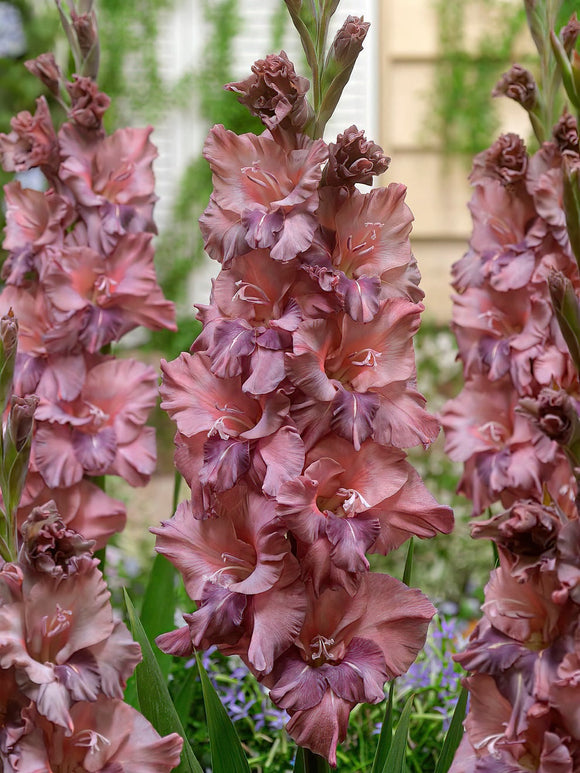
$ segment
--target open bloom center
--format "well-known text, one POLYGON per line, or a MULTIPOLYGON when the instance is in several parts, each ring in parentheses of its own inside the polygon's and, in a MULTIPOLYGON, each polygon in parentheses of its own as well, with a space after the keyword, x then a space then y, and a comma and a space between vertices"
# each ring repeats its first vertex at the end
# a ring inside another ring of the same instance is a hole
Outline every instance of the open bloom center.
POLYGON ((243 410, 226 404, 222 407, 216 403, 215 408, 223 414, 214 421, 207 434, 208 438, 217 435, 224 441, 231 437, 236 437, 243 432, 252 426, 249 422, 243 410))
POLYGON ((331 651, 331 647, 335 645, 335 640, 321 635, 316 635, 310 642, 311 655, 310 656, 313 664, 318 666, 328 661, 333 661, 337 658, 331 651))
POLYGON ((255 570, 256 562, 256 557, 255 552, 250 545, 246 545, 247 551, 247 556, 237 556, 227 552, 223 552, 220 556, 225 565, 214 572, 209 579, 214 584, 227 588, 234 583, 240 582, 247 578, 255 570))
POLYGON ((506 428, 497 422, 493 421, 489 421, 479 426, 478 431, 481 438, 484 439, 492 445, 500 445, 504 443, 507 436, 506 428))

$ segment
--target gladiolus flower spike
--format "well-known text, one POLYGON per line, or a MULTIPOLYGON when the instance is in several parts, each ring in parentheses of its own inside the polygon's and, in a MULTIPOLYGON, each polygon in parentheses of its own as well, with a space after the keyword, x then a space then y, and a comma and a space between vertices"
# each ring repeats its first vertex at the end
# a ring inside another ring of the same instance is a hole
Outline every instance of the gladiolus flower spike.
MULTIPOLYGON (((453 267, 454 305, 453 321, 465 380, 463 390, 443 408, 447 453, 465 466, 458 490, 472 500, 474 517, 498 502, 488 519, 472 523, 472 537, 494 541, 500 561, 486 586, 482 614, 465 650, 455 657, 469 673, 464 682, 470 693, 470 708, 465 723, 466 733, 450 769, 451 773, 514 772, 571 773, 579 768, 580 748, 579 640, 580 636, 580 520, 578 510, 578 478, 580 471, 580 379, 580 277, 578 269, 578 211, 576 191, 579 162, 577 121, 565 110, 554 127, 537 123, 554 112, 550 80, 536 84, 527 71, 515 64, 496 89, 515 99, 528 110, 539 141, 551 135, 532 156, 516 134, 502 135, 489 149, 476 157, 471 178, 474 189, 470 205, 474 227, 468 253, 453 267)), ((531 31, 540 52, 550 53, 549 3, 526 2, 531 31)), ((562 34, 568 48, 578 36, 575 16, 562 34)), ((562 41, 559 54, 568 57, 562 41)))
MULTIPOLYGON (((312 110, 306 102, 307 85, 283 52, 255 63, 249 79, 228 86, 267 127, 261 135, 237 135, 218 125, 211 130, 203 151, 213 173, 213 194, 200 222, 208 254, 222 264, 207 305, 197 307, 204 328, 190 351, 171 362, 163 361, 162 406, 177 424, 175 465, 191 487, 191 499, 180 504, 173 518, 155 530, 158 550, 177 567, 198 610, 184 616, 184 627, 158 637, 160 649, 183 657, 214 645, 227 654, 238 654, 290 717, 287 729, 296 742, 336 765, 336 747, 345 737, 349 714, 357 703, 382 701, 385 682, 405 672, 421 649, 434 608, 422 593, 389 576, 369 572, 368 552, 386 554, 414 535, 424 538, 452 530, 453 513, 433 500, 402 449, 432 442, 440 429, 417 389, 413 342, 422 310, 418 271, 409 243, 412 218, 401 183, 361 193, 354 183, 367 183, 387 168, 389 159, 353 125, 330 144, 307 135, 312 110)), ((349 19, 340 35, 356 34, 352 49, 359 47, 367 27, 349 19)))

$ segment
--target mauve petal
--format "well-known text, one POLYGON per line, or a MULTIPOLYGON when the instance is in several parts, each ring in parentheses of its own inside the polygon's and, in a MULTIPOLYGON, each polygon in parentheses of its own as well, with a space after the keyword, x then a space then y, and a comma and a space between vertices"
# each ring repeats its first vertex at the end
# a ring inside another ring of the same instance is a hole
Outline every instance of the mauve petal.
POLYGON ((303 475, 297 478, 284 482, 278 490, 276 512, 286 525, 298 539, 309 544, 315 541, 320 535, 325 527, 326 519, 317 506, 318 483, 303 475))
POLYGON ((178 429, 184 436, 191 437, 200 432, 208 433, 220 420, 225 421, 228 434, 233 435, 238 426, 237 417, 242 417, 239 424, 241 432, 248 423, 255 425, 256 412, 259 407, 253 399, 243 394, 239 377, 228 379, 219 379, 211 373, 209 358, 205 355, 184 353, 170 363, 162 360, 163 381, 160 390, 163 401, 161 406, 177 424, 178 429), (224 407, 229 407, 230 415, 226 412, 224 407), (246 424, 245 417, 251 417, 246 424))
POLYGON ((373 393, 365 393, 351 392, 340 386, 336 393, 332 403, 333 413, 331 424, 332 430, 352 443, 355 450, 359 451, 362 443, 373 433, 373 424, 379 405, 379 397, 373 393))
MULTIPOLYGON (((324 495, 330 497, 340 488, 358 492, 369 508, 377 505, 386 498, 392 497, 405 486, 412 469, 405 460, 405 453, 398 449, 379 445, 371 440, 365 440, 358 452, 354 452, 350 441, 330 433, 310 449, 307 458, 307 474, 311 477, 321 480, 321 469, 310 466, 326 458, 334 460, 342 469, 334 471, 334 478, 328 482, 324 495)), ((349 512, 361 512, 367 509, 359 498, 357 502, 349 512)))
POLYGON ((333 264, 350 276, 354 277, 380 275, 392 268, 408 264, 412 258, 409 238, 413 217, 409 208, 404 201, 407 187, 398 183, 391 183, 388 187, 376 188, 364 195, 354 188, 349 192, 349 196, 335 214, 337 241, 333 257, 333 264))
POLYGON ((71 734, 75 728, 69 712, 71 704, 71 698, 65 685, 57 681, 47 683, 38 685, 34 684, 28 685, 24 685, 20 688, 33 700, 38 713, 45 717, 52 723, 65 729, 67 734, 71 734))
POLYGON ((250 368, 250 376, 243 382, 242 390, 247 393, 258 396, 265 395, 276 390, 285 377, 284 352, 266 349, 259 345, 255 350, 251 356, 249 370, 250 368))
POLYGON ((270 248, 275 244, 280 232, 284 226, 285 217, 283 212, 279 210, 272 212, 268 212, 263 206, 258 204, 253 208, 249 208, 243 211, 241 219, 243 225, 246 230, 246 241, 251 249, 263 249, 270 248))
POLYGON ((56 666, 54 670, 59 681, 66 689, 70 696, 72 702, 83 700, 88 701, 95 701, 100 693, 101 679, 99 667, 93 654, 88 649, 72 655, 66 664, 56 666))
POLYGON ((284 262, 291 260, 298 254, 307 250, 312 243, 315 231, 318 225, 316 218, 308 212, 303 212, 297 209, 286 212, 284 222, 284 227, 274 246, 270 252, 273 259, 284 262))
POLYGON ((465 684, 470 694, 470 709, 465 721, 465 728, 471 744, 477 749, 482 751, 489 749, 489 744, 504 737, 505 729, 510 721, 512 713, 512 706, 499 691, 495 681, 492 677, 482 674, 476 674, 466 678, 465 684))
POLYGON ((359 590, 333 636, 338 641, 344 634, 372 640, 383 650, 389 679, 406 672, 424 643, 429 623, 436 611, 431 603, 419 590, 409 588, 398 580, 387 575, 375 573, 367 573, 362 576, 361 585, 359 590))
POLYGON ((181 657, 187 657, 192 655, 195 651, 191 637, 190 629, 188 625, 160 635, 156 637, 155 642, 159 649, 163 652, 181 657))
POLYGON ((299 746, 303 746, 328 760, 331 766, 336 767, 336 748, 338 743, 342 743, 346 737, 349 714, 354 705, 338 698, 330 688, 325 693, 319 703, 314 708, 295 712, 286 726, 286 730, 299 746))
POLYGON ((204 247, 210 257, 220 262, 226 268, 236 256, 242 255, 248 252, 250 248, 246 240, 246 228, 241 222, 241 218, 237 213, 221 208, 217 203, 214 193, 211 193, 208 206, 199 219, 200 230, 204 241, 204 247))
POLYGON ((336 389, 320 365, 320 359, 315 353, 306 352, 298 354, 285 353, 285 366, 286 374, 292 383, 306 394, 322 402, 332 401, 336 393, 336 389))
POLYGON ((374 419, 374 428, 373 437, 376 442, 387 445, 393 445, 399 448, 408 448, 420 444, 427 448, 438 436, 440 429, 439 420, 424 409, 425 399, 419 392, 404 383, 398 382, 376 390, 380 403, 374 419))
POLYGON ((89 540, 95 540, 95 550, 102 548, 113 534, 123 530, 126 520, 126 508, 123 503, 109 496, 93 483, 84 479, 74 486, 67 488, 51 489, 46 487, 40 475, 36 473, 30 473, 27 479, 25 491, 18 510, 18 519, 20 525, 34 506, 42 504, 51 498, 55 501, 57 509, 66 524, 89 540))
POLYGON ((223 554, 225 550, 235 555, 242 546, 237 540, 233 520, 226 518, 214 518, 203 521, 194 519, 190 500, 180 503, 174 516, 168 521, 163 521, 161 527, 150 530, 157 536, 156 550, 170 560, 182 574, 187 592, 192 599, 200 599, 206 579, 224 567, 223 554))
POLYGON ((84 473, 82 465, 77 458, 72 443, 72 432, 70 428, 39 422, 36 427, 32 453, 32 458, 34 466, 38 471, 49 488, 69 487, 81 481, 84 473))
POLYGON ((71 401, 77 398, 81 391, 86 379, 86 368, 85 361, 82 355, 53 355, 48 358, 37 388, 37 393, 41 396, 55 401, 60 400, 71 401))
POLYGON ((285 308, 281 316, 277 319, 273 319, 270 323, 272 327, 281 329, 285 331, 294 332, 298 327, 303 318, 303 315, 298 302, 295 298, 291 298, 285 308))
MULTIPOLYGON (((176 733, 161 738, 151 725, 141 714, 124 702, 100 696, 95 703, 78 703, 71 710, 76 732, 80 734, 97 734, 99 738, 106 738, 108 743, 93 743, 88 746, 82 764, 86 771, 106 771, 128 773, 170 773, 179 763, 182 740, 176 733)), ((74 749, 76 739, 76 733, 68 742, 65 738, 64 755, 72 758, 72 750, 65 745, 69 742, 74 749)))
MULTIPOLYGON (((298 635, 304 619, 306 608, 306 599, 302 582, 296 580, 284 586, 284 575, 279 582, 268 591, 252 597, 253 625, 248 652, 248 657, 253 667, 259 672, 268 673, 272 670, 275 659, 289 647, 298 635)), ((291 565, 289 576, 295 573, 291 565)), ((291 557, 288 555, 288 563, 291 564, 291 557)))
POLYGON ((118 475, 128 482, 132 486, 137 487, 146 485, 155 470, 157 458, 156 451, 156 428, 145 426, 133 442, 122 445, 118 445, 116 458, 106 473, 118 475))
POLYGON ((108 423, 113 423, 118 444, 125 445, 135 441, 157 401, 157 374, 151 366, 133 359, 123 359, 111 358, 97 364, 88 371, 82 393, 84 400, 100 409, 109 417, 108 423))
POLYGON ((447 506, 439 505, 427 489, 419 475, 410 465, 406 465, 409 475, 405 483, 394 496, 388 497, 367 512, 380 521, 380 533, 370 552, 386 555, 398 547, 412 535, 422 538, 432 537, 439 533, 451 533, 454 523, 453 510, 447 506))
POLYGON ((510 668, 529 651, 520 643, 494 629, 485 617, 480 620, 474 631, 465 650, 454 655, 453 659, 461 664, 464 669, 494 676, 510 668))
POLYGON ((252 428, 240 433, 240 437, 249 440, 264 438, 276 432, 284 423, 289 411, 290 401, 287 395, 280 389, 274 393, 260 398, 260 402, 262 413, 257 422, 252 428))
POLYGON ((116 620, 111 634, 100 643, 91 647, 90 651, 97 663, 101 681, 101 692, 109 697, 122 699, 127 681, 134 671, 136 666, 141 660, 141 648, 133 639, 131 634, 122 621, 116 620))
POLYGON ((303 469, 305 455, 303 442, 297 430, 291 426, 284 426, 273 434, 260 440, 255 451, 260 455, 266 466, 266 472, 262 486, 264 492, 269 495, 275 497, 282 484, 298 476, 303 469))
POLYGON ((540 760, 540 766, 537 773, 573 773, 573 761, 569 749, 562 738, 557 733, 551 732, 545 732, 543 740, 543 745, 540 760))

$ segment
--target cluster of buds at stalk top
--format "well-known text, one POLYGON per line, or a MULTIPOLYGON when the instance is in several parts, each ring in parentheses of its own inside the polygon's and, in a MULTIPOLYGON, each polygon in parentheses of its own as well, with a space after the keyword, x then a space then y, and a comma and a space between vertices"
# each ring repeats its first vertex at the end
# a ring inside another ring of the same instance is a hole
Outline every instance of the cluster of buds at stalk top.
POLYGON ((140 660, 140 649, 123 623, 114 617, 106 585, 92 552, 94 545, 66 526, 52 501, 41 507, 34 508, 22 526, 22 545, 17 560, 2 563, 0 571, 0 766, 4 773, 13 773, 114 771, 120 773, 168 773, 179 764, 182 740, 177 734, 161 737, 141 714, 122 700, 127 680, 140 660))
MULTIPOLYGON (((211 130, 203 151, 213 173, 213 194, 200 222, 208 254, 222 264, 207 305, 197 307, 204 329, 188 353, 163 364, 162 406, 177 423, 175 464, 191 488, 191 496, 156 532, 158 550, 177 567, 198 610, 185 616, 185 626, 156 640, 163 651, 185 656, 215 644, 225 654, 238 654, 269 689, 272 700, 291 715, 287 729, 296 742, 336 764, 336 745, 345 738, 350 710, 358 703, 382 701, 385 682, 406 671, 423 645, 434 607, 422 593, 387 575, 369 572, 368 553, 387 554, 414 535, 424 538, 452 530, 453 514, 430 495, 402 449, 432 442, 440 429, 417 389, 413 339, 423 310, 418 269, 409 244, 412 218, 401 183, 360 193, 355 183, 368 183, 389 164, 386 156, 353 125, 329 145, 303 132, 311 111, 305 100, 305 85, 284 53, 256 63, 249 79, 229 86, 267 127, 261 135, 238 135, 218 125, 211 130)), ((360 31, 359 20, 347 22, 360 31)))
MULTIPOLYGON (((25 189, 17 179, 4 187, 7 224, 3 247, 9 252, 1 273, 5 284, 0 296, 0 312, 14 310, 19 326, 13 390, 20 398, 35 393, 39 399, 28 475, 19 513, 21 522, 34 506, 54 498, 65 521, 100 547, 125 524, 125 505, 107 496, 90 478, 117 474, 135 487, 147 483, 156 463, 155 432, 144 424, 157 399, 157 374, 153 368, 133 359, 117 359, 108 354, 109 345, 140 324, 151 329, 175 329, 173 304, 165 299, 157 282, 153 259, 153 209, 156 200, 152 164, 157 152, 150 140, 151 129, 122 128, 107 136, 102 119, 110 101, 90 76, 76 75, 67 83, 52 56, 47 53, 26 65, 55 95, 67 111, 67 120, 56 130, 45 97, 38 98, 36 113, 20 112, 11 122, 12 132, 0 135, 0 161, 6 171, 22 172, 37 167, 47 180, 47 190, 25 189)), ((90 43, 78 28, 79 47, 90 43)), ((89 7, 85 21, 89 28, 94 20, 89 7)), ((82 23, 82 14, 73 13, 73 25, 82 23)), ((94 57, 94 45, 86 50, 86 57, 94 57)))
MULTIPOLYGON (((468 253, 453 267, 454 304, 453 323, 466 382, 461 393, 443 408, 447 453, 465 466, 458 490, 473 501, 473 516, 499 503, 486 520, 472 524, 472 537, 494 541, 500 559, 485 589, 483 614, 464 652, 455 657, 470 674, 465 681, 470 693, 470 709, 465 723, 466 733, 451 769, 452 773, 517 772, 570 773, 578 769, 580 758, 580 522, 578 508, 580 379, 580 278, 575 241, 578 225, 570 184, 576 180, 579 163, 576 120, 565 110, 548 140, 531 157, 520 137, 507 133, 476 158, 471 178, 474 189, 470 205, 474 225, 468 253)), ((510 96, 506 83, 513 75, 513 67, 499 87, 510 96)), ((543 113, 537 110, 531 122, 536 129, 543 113)), ((535 38, 543 32, 534 15, 535 38)), ((544 126, 537 132, 539 139, 549 134, 544 126)), ((539 103, 547 113, 542 92, 539 103)))

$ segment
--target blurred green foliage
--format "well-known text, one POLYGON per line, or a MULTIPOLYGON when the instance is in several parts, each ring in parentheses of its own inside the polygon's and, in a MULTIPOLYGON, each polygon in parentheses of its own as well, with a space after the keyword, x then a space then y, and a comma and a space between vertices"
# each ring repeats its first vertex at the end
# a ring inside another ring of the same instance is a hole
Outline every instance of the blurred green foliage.
MULTIPOLYGON (((522 60, 515 48, 525 33, 526 22, 523 2, 507 3, 503 0, 434 0, 438 25, 440 55, 436 64, 434 83, 428 98, 426 129, 430 140, 436 143, 446 155, 463 155, 470 164, 471 157, 488 147, 495 139, 500 123, 496 106, 491 97, 491 91, 501 76, 516 60, 533 71, 536 59, 532 56, 522 60), (469 21, 484 15, 489 19, 488 25, 494 34, 480 34, 474 42, 467 33, 469 21)), ((573 12, 578 10, 578 0, 564 0, 558 18, 557 31, 566 24, 573 12)))

